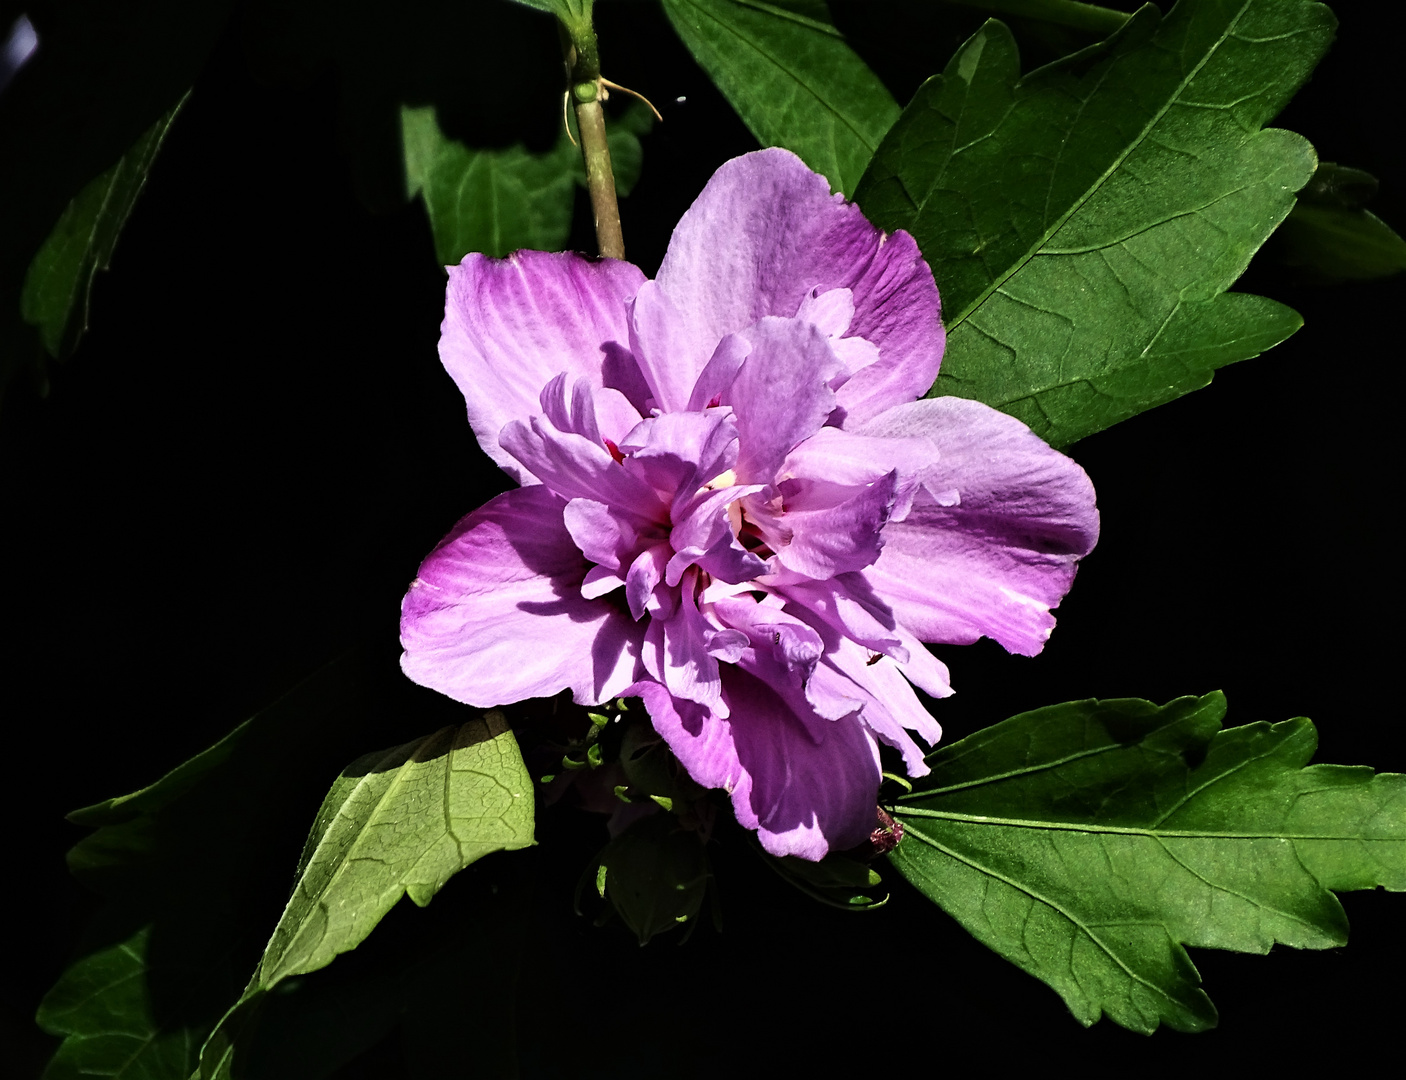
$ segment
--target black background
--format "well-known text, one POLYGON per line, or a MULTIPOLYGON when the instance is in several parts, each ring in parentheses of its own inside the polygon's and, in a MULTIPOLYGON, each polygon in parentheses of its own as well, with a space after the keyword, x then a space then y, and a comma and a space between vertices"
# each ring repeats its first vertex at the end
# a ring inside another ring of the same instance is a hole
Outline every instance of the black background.
MULTIPOLYGON (((310 2, 303 23, 241 6, 191 63, 200 74, 106 273, 95 287, 91 332, 40 398, 22 378, 9 388, 0 414, 5 730, 12 743, 8 890, 25 908, 6 962, 4 1070, 32 1076, 52 1045, 29 1021, 93 904, 65 874, 62 852, 83 834, 62 813, 148 784, 346 647, 359 644, 394 679, 398 602, 420 559, 459 516, 504 486, 477 448, 435 352, 444 288, 422 207, 398 204, 387 145, 397 100, 439 100, 446 129, 480 146, 555 138, 556 46, 549 24, 515 12, 505 18, 529 41, 510 49, 468 21, 462 38, 426 32, 429 5, 347 5, 336 26, 310 2)), ((1271 244, 1239 285, 1295 306, 1306 327, 1272 353, 1219 372, 1212 387, 1077 444, 1071 451, 1097 484, 1104 528, 1039 659, 1010 658, 991 643, 942 650, 959 693, 937 711, 951 739, 1024 709, 1083 696, 1165 698, 1223 688, 1232 724, 1310 715, 1320 728, 1320 760, 1406 770, 1397 694, 1402 554, 1389 508, 1398 502, 1401 281, 1316 287, 1276 261, 1271 244)), ((1245 1051, 1263 1068, 1395 1049, 1403 952, 1400 899, 1379 892, 1344 896, 1354 940, 1346 951, 1192 955, 1222 1016, 1215 1033, 1138 1037, 1105 1022, 1083 1031, 1049 990, 994 956, 900 881, 886 910, 862 916, 817 907, 770 876, 732 835, 716 852, 725 932, 704 927, 682 948, 665 936, 641 951, 619 926, 597 930, 571 913, 570 887, 604 833, 587 818, 544 825, 533 937, 521 978, 548 984, 517 1025, 533 1075, 680 1076, 800 1069, 947 1067, 973 1054, 993 1068, 1174 1066, 1245 1051)), ((720 162, 756 144, 682 49, 654 5, 602 3, 596 15, 606 75, 649 94, 667 118, 644 142, 644 176, 622 209, 629 256, 652 275, 674 223, 720 162)), ((1325 159, 1368 169, 1383 181, 1376 211, 1406 226, 1406 164, 1400 151, 1398 41, 1358 5, 1342 4, 1339 43, 1276 125, 1302 132, 1325 159)), ((982 20, 979 12, 933 4, 835 4, 837 20, 902 102, 982 20)), ((370 744, 340 745, 329 731, 331 766, 437 727, 447 706, 416 689, 370 744)), ((283 884, 329 776, 315 780, 260 872, 283 884)), ((31 113, 48 56, 41 52, 0 104, 31 113)), ((1018 23, 1029 67, 1062 44, 1018 23)), ((346 1075, 397 1076, 390 1043, 346 1075)), ((571 246, 594 248, 581 201, 571 246)), ((431 914, 404 911, 396 932, 431 914)))

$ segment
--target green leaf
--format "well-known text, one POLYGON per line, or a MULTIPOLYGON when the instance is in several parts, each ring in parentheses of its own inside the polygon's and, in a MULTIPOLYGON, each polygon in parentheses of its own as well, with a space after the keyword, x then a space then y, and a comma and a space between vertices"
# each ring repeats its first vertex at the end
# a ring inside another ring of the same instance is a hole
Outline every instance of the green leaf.
POLYGON ((1316 747, 1316 731, 1306 719, 1220 730, 1225 698, 1214 693, 1158 705, 1134 699, 1066 703, 1019 715, 933 753, 930 773, 893 810, 906 835, 889 857, 900 872, 989 947, 1053 987, 1084 1025, 1104 1014, 1133 1031, 1150 1032, 1163 1022, 1183 1031, 1213 1027, 1217 1015, 1182 945, 1264 953, 1276 942, 1304 949, 1344 945, 1348 924, 1332 889, 1406 888, 1406 776, 1356 767, 1307 764, 1316 747))
POLYGON ((949 335, 942 371, 931 393, 975 398, 1017 417, 1054 445, 1064 445, 1209 383, 1214 368, 1258 354, 1294 332, 1301 321, 1294 312, 1267 299, 1225 292, 1290 209, 1317 162, 1308 142, 1289 132, 1262 128, 1307 77, 1331 41, 1336 20, 1325 6, 1300 0, 1182 0, 1164 20, 1148 5, 1109 40, 1020 78, 1015 43, 1003 24, 989 21, 917 95, 886 137, 855 195, 868 216, 884 228, 910 230, 935 272, 949 335))
POLYGON ((1390 226, 1364 208, 1355 210, 1299 204, 1282 226, 1282 239, 1287 249, 1286 262, 1310 269, 1316 278, 1326 281, 1366 280, 1393 275, 1406 269, 1406 243, 1390 226))
POLYGON ((665 11, 683 42, 762 145, 787 147, 829 179, 833 190, 852 192, 881 139, 900 113, 897 104, 878 78, 849 46, 832 23, 823 0, 662 0, 665 11))
MULTIPOLYGON (((703 841, 697 831, 685 828, 671 813, 655 813, 637 821, 607 844, 587 872, 601 896, 609 901, 616 913, 644 946, 655 936, 697 919, 707 894, 711 873, 703 841)), ((578 909, 582 890, 578 888, 578 909)))
POLYGON ((117 242, 174 118, 188 98, 188 92, 131 146, 114 165, 88 183, 70 203, 28 267, 21 296, 21 318, 38 329, 45 349, 56 359, 70 356, 88 327, 89 303, 93 282, 98 271, 107 269, 117 242))
POLYGON ((228 1074, 246 1028, 265 1004, 265 995, 287 978, 316 971, 362 942, 404 894, 423 908, 453 875, 489 853, 533 845, 534 789, 518 748, 501 712, 489 712, 482 717, 353 762, 334 783, 318 813, 299 864, 294 891, 246 991, 214 1031, 201 1053, 200 1075, 208 1079, 228 1074))
POLYGON ((588 25, 592 16, 594 0, 513 0, 513 2, 555 15, 564 23, 571 24, 584 20, 588 25))
POLYGON ((981 9, 990 12, 1052 23, 1093 34, 1105 35, 1113 33, 1127 21, 1128 15, 1123 12, 1074 0, 947 0, 950 2, 981 9))
POLYGON ((64 1038, 45 1075, 51 1080, 97 1075, 146 1080, 185 1080, 196 1066, 200 1045, 245 985, 262 946, 268 906, 282 901, 285 883, 277 880, 269 897, 261 867, 278 854, 290 825, 306 819, 306 777, 325 776, 349 756, 328 733, 357 742, 378 735, 380 718, 402 709, 398 672, 381 683, 366 656, 354 654, 329 666, 208 749, 140 791, 74 812, 69 819, 97 829, 69 852, 69 867, 83 884, 107 898, 79 944, 78 957, 41 1003, 37 1018, 42 1029, 64 1038))
POLYGON ((314 971, 360 943, 403 894, 423 908, 451 876, 491 852, 529 847, 533 842, 534 790, 515 740, 501 712, 491 712, 478 719, 356 761, 336 780, 319 812, 299 866, 295 891, 270 941, 255 978, 260 989, 268 989, 290 975, 314 971))
MULTIPOLYGON (((444 136, 438 126, 433 107, 402 107, 402 128, 408 196, 421 195, 431 222, 438 260, 445 265, 457 264, 470 251, 501 258, 519 249, 562 250, 570 234, 576 184, 585 182, 580 150, 564 134, 551 151, 534 155, 521 145, 502 150, 475 150, 444 136)), ((608 141, 615 169, 618 195, 627 195, 640 175, 643 154, 638 137, 651 129, 648 108, 638 103, 608 125, 608 141)))
POLYGON ((1288 264, 1303 267, 1311 277, 1323 283, 1370 279, 1392 275, 1406 269, 1406 243, 1393 229, 1363 207, 1377 191, 1377 179, 1364 171, 1323 162, 1298 197, 1299 201, 1277 235, 1288 264))
POLYGON ((755 843, 754 848, 765 863, 783 879, 808 896, 826 905, 849 911, 870 911, 887 904, 889 890, 883 886, 881 876, 864 863, 835 852, 828 853, 820 862, 813 862, 793 856, 776 857, 768 854, 755 843))
POLYGON ((527 924, 532 910, 532 881, 538 871, 528 860, 510 860, 494 864, 482 863, 456 878, 428 910, 402 906, 381 923, 376 934, 338 962, 313 974, 286 979, 267 995, 259 995, 249 1022, 240 1028, 237 1052, 227 1056, 215 1075, 273 1080, 309 1080, 338 1075, 341 1068, 399 1028, 409 1076, 431 1078, 471 1075, 517 1076, 513 980, 523 943, 531 939, 527 924))
POLYGON ((569 236, 574 198, 571 145, 561 143, 545 154, 532 154, 520 145, 503 150, 474 150, 441 135, 432 107, 402 108, 402 123, 409 194, 421 196, 432 226, 438 262, 445 265, 456 264, 471 250, 501 258, 518 249, 561 250, 569 236))
MULTIPOLYGON (((198 1027, 160 1022, 154 1013, 148 987, 152 926, 141 927, 126 939, 92 953, 73 964, 44 999, 36 1016, 37 1022, 46 1032, 66 1037, 43 1075, 48 1080, 99 1076, 122 1077, 126 1080, 183 1080, 193 1067, 203 1033, 198 1027)), ((189 971, 185 974, 199 978, 199 972, 189 971)))

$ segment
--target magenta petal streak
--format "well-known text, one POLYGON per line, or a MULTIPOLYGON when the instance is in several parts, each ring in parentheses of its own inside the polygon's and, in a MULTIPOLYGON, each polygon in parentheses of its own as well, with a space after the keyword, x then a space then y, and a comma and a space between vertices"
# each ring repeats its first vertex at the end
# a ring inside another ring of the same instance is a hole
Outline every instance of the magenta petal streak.
POLYGON ((935 381, 944 343, 937 289, 910 236, 880 232, 790 152, 768 149, 725 163, 680 222, 655 281, 626 263, 528 251, 497 261, 473 253, 451 270, 440 356, 465 397, 472 429, 487 454, 521 485, 463 519, 425 561, 402 606, 403 669, 413 680, 480 708, 568 690, 585 706, 621 695, 642 697, 655 728, 697 782, 727 791, 738 819, 772 853, 813 859, 863 843, 874 826, 881 743, 894 748, 915 777, 941 731, 913 689, 938 699, 952 693, 947 669, 924 646, 992 637, 1013 653, 1038 653, 1055 622, 1051 614, 1098 535, 1092 486, 1081 469, 1014 420, 979 403, 951 398, 917 400, 935 381))

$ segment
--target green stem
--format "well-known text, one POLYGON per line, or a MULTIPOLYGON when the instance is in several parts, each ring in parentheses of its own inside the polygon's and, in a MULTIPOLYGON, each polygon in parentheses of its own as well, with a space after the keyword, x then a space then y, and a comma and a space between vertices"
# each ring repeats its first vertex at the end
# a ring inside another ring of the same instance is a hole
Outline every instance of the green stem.
POLYGON ((601 101, 600 67, 595 33, 589 26, 569 28, 562 25, 562 38, 584 163, 588 191, 591 201, 600 256, 623 260, 625 256, 622 229, 601 101))
POLYGON ((1053 23, 1100 36, 1107 36, 1120 28, 1131 16, 1122 12, 1073 0, 947 0, 947 2, 980 8, 998 13, 1053 23))

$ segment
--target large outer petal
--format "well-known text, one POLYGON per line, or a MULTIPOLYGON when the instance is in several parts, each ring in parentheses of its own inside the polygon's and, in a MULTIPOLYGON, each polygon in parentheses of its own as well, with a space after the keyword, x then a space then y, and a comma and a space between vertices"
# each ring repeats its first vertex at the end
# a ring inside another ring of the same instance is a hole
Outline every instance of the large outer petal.
POLYGON ((693 343, 689 354, 709 356, 720 339, 766 316, 794 317, 811 289, 850 288, 856 310, 847 335, 865 338, 880 349, 880 360, 861 370, 837 392, 838 404, 848 412, 847 427, 865 421, 893 405, 920 397, 935 381, 944 343, 937 289, 912 237, 901 231, 890 236, 868 223, 858 207, 830 194, 827 180, 811 171, 790 151, 769 149, 735 158, 721 166, 676 228, 656 280, 660 290, 673 302, 693 343))
POLYGON ((636 678, 642 628, 606 601, 582 598, 580 588, 586 564, 562 521, 565 501, 540 485, 504 493, 462 520, 425 560, 401 607, 402 668, 410 679, 468 704, 483 708, 551 694, 570 687, 578 704, 595 704, 619 694, 636 678))
POLYGON ((1031 656, 1040 651, 1055 622, 1050 611, 1070 588, 1078 559, 1090 552, 1098 537, 1098 518, 1091 481, 1075 462, 1047 445, 1020 422, 978 402, 946 397, 898 406, 859 428, 859 434, 886 437, 928 436, 938 448, 940 462, 923 481, 933 491, 956 489, 958 504, 942 505, 927 493, 918 496, 907 518, 884 528, 884 549, 874 566, 862 572, 902 625, 926 642, 967 643, 989 635, 1010 651, 1031 656))
POLYGON ((612 343, 628 357, 629 332, 627 304, 646 279, 634 265, 614 260, 591 261, 574 254, 521 251, 502 261, 471 253, 459 266, 451 266, 439 351, 442 362, 466 399, 469 420, 483 450, 518 483, 532 483, 535 478, 498 445, 499 432, 509 421, 525 419, 541 412, 539 393, 560 372, 588 379, 594 389, 601 387, 605 345, 612 343))
POLYGON ((875 826, 875 809, 881 776, 876 742, 857 717, 828 722, 812 716, 807 724, 765 682, 731 665, 721 666, 723 696, 732 714, 724 720, 689 702, 677 701, 659 684, 642 682, 629 690, 642 696, 655 727, 693 778, 702 785, 728 790, 737 820, 746 828, 756 829, 762 846, 774 856, 794 855, 817 862, 831 850, 844 850, 863 842, 875 826))

